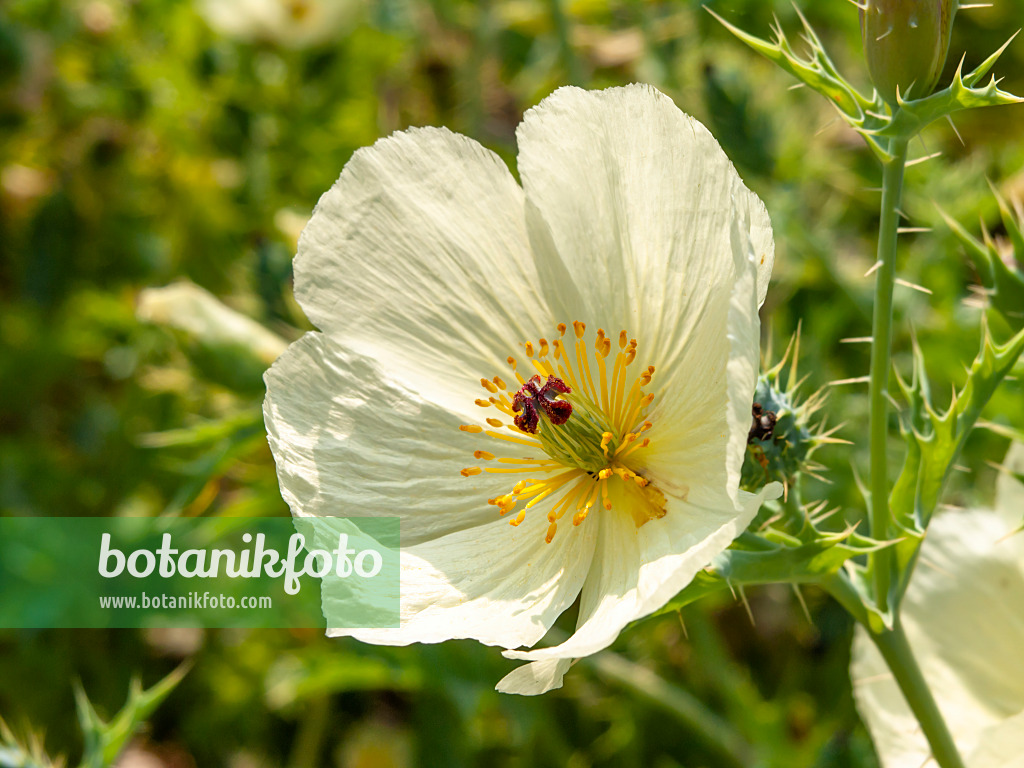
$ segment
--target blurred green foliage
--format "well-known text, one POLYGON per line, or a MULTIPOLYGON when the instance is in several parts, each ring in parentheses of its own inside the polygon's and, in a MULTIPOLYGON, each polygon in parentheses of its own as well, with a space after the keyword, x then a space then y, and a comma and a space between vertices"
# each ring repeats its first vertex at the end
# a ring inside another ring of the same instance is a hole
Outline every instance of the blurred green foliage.
MULTIPOLYGON (((260 386, 250 369, 224 369, 167 328, 135 320, 139 289, 188 278, 289 340, 309 327, 290 294, 290 261, 302 223, 355 149, 408 125, 442 124, 482 141, 515 166, 514 130, 523 111, 563 83, 602 87, 639 80, 651 82, 708 125, 772 214, 779 253, 764 317, 765 337, 782 347, 801 321, 809 390, 867 372, 868 345, 841 341, 868 334, 879 173, 869 152, 820 100, 731 39, 696 2, 631 0, 387 0, 359 5, 345 27, 305 48, 266 32, 240 39, 214 31, 192 3, 167 0, 11 0, 0 6, 0 513, 11 515, 285 515, 259 417, 260 386)), ((493 650, 468 642, 400 649, 371 647, 300 631, 0 631, 0 714, 20 734, 43 733, 50 753, 82 754, 72 690, 79 679, 105 718, 118 710, 134 673, 151 685, 188 657, 195 665, 129 749, 122 765, 205 766, 690 766, 727 764, 646 688, 643 675, 582 662, 561 690, 536 700, 500 696, 492 685, 513 666, 493 650)), ((853 708, 847 671, 850 619, 823 594, 770 586, 742 596, 717 595, 623 635, 615 649, 723 720, 764 766, 874 766, 874 753, 853 708)), ((912 324, 938 394, 959 383, 978 346, 980 313, 973 288, 980 278, 934 203, 970 228, 981 217, 996 238, 1004 233, 987 178, 1008 197, 1024 195, 1024 107, 961 119, 929 129, 912 155, 943 154, 908 171, 904 210, 911 226, 935 228, 903 237, 901 276, 931 292, 897 287, 896 365, 910 371, 912 324)), ((850 465, 865 466, 866 389, 852 385, 832 387, 826 412, 855 446, 822 449, 837 525, 858 520, 861 503, 850 465)), ((1024 0, 958 15, 944 79, 965 50, 968 66, 982 61, 1024 17, 1024 0)), ((805 4, 808 15, 851 80, 865 85, 856 9, 844 0, 805 4)), ((1001 458, 1006 438, 982 431, 970 439, 947 501, 989 501, 994 473, 985 461, 1001 458)), ((762 34, 776 13, 785 29, 798 29, 789 0, 712 2, 728 21, 762 34)), ((990 421, 1024 428, 1024 384, 1005 384, 984 415, 990 421)), ((1024 92, 1024 44, 1016 44, 999 63, 1009 91, 1024 92)), ((826 486, 812 482, 804 497, 821 498, 826 486)))

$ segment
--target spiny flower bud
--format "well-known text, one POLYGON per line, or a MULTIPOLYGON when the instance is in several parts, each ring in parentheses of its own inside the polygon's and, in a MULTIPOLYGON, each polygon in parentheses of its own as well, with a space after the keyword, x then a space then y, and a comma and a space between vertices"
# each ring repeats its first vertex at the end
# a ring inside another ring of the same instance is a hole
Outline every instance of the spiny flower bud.
POLYGON ((790 344, 783 358, 774 366, 760 375, 756 386, 752 411, 752 423, 748 437, 747 451, 741 473, 741 487, 752 492, 771 480, 790 485, 798 473, 814 474, 824 468, 812 459, 812 453, 824 443, 846 442, 832 437, 835 430, 825 431, 818 425, 812 424, 812 417, 824 405, 824 395, 820 392, 803 399, 797 393, 801 383, 797 373, 797 360, 799 352, 799 334, 790 344))
POLYGON ((940 75, 946 59, 954 15, 959 6, 958 0, 864 0, 860 14, 863 43, 870 76, 882 97, 891 104, 896 104, 897 87, 901 98, 922 98, 930 94, 940 75))

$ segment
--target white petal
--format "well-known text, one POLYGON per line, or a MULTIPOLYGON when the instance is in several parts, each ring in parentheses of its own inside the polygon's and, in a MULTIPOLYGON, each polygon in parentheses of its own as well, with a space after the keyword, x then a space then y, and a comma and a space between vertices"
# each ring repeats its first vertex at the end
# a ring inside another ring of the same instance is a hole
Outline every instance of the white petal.
POLYGON ((654 408, 648 417, 659 428, 651 433, 653 443, 642 470, 662 489, 708 506, 738 505, 739 481, 751 419, 751 407, 758 371, 760 326, 756 303, 756 273, 744 219, 736 219, 732 234, 734 267, 737 277, 724 301, 713 302, 707 309, 700 330, 691 336, 678 364, 664 373, 656 372, 660 386, 654 408))
MULTIPOLYGON (((497 441, 459 431, 460 418, 404 388, 373 361, 338 347, 325 335, 311 332, 291 346, 266 374, 265 420, 284 499, 296 515, 341 516, 401 516, 403 544, 413 544, 495 520, 498 508, 487 504, 487 499, 509 491, 508 475, 483 474, 467 478, 460 475, 461 468, 477 465, 472 452, 497 441)), ((516 445, 508 443, 507 455, 520 455, 516 445)))
POLYGON ((521 354, 519 343, 536 338, 539 330, 551 334, 556 323, 537 292, 538 278, 525 229, 522 192, 500 158, 468 138, 433 127, 397 133, 355 153, 332 188, 320 200, 300 240, 295 266, 296 296, 312 322, 344 346, 375 358, 397 379, 416 392, 431 386, 434 400, 456 411, 480 395, 479 378, 508 375, 507 356, 521 354))
POLYGON ((1011 446, 1002 464, 1008 472, 1001 473, 997 480, 996 487, 996 508, 1003 516, 1008 525, 1016 529, 1024 523, 1024 482, 1019 481, 1016 476, 1024 476, 1024 443, 1015 442, 1011 446))
POLYGON ((578 295, 563 283, 558 260, 543 284, 552 306, 562 310, 569 296, 571 310, 582 305, 590 318, 603 318, 613 328, 640 329, 657 340, 648 352, 667 363, 703 314, 704 307, 721 285, 731 283, 732 265, 730 230, 735 217, 747 220, 759 263, 758 303, 763 300, 774 256, 770 221, 761 201, 745 188, 725 154, 702 124, 678 110, 670 99, 649 86, 635 85, 596 92, 563 87, 528 112, 517 130, 518 165, 527 197, 533 242, 543 269, 547 269, 548 254, 554 251, 577 281, 578 295))
POLYGON ((508 647, 534 644, 545 635, 559 614, 573 603, 585 579, 594 551, 597 527, 585 525, 558 533, 550 544, 544 540, 548 524, 545 514, 527 514, 525 521, 516 528, 501 520, 409 547, 403 546, 401 554, 401 628, 395 629, 360 630, 330 629, 328 635, 351 635, 366 642, 394 645, 422 642, 431 643, 457 638, 474 638, 486 644, 508 647))
POLYGON ((139 320, 169 326, 189 333, 202 343, 213 346, 240 346, 248 349, 269 365, 283 352, 287 345, 285 340, 250 318, 228 307, 212 294, 199 286, 187 281, 181 281, 162 287, 145 289, 139 293, 136 313, 139 320))
POLYGON ((529 696, 542 694, 562 687, 564 676, 573 663, 573 659, 552 659, 544 661, 532 662, 520 666, 504 677, 496 686, 496 690, 503 693, 516 694, 529 696))
MULTIPOLYGON (((669 98, 645 85, 592 92, 564 87, 527 113, 517 133, 520 171, 528 200, 527 213, 549 303, 561 314, 579 312, 582 319, 628 330, 639 338, 638 363, 655 365, 655 405, 650 417, 658 428, 651 464, 666 479, 681 465, 721 493, 737 487, 749 420, 759 352, 758 306, 763 301, 774 256, 770 221, 762 202, 746 188, 712 135, 698 122, 679 111, 669 98), (577 275, 575 285, 562 272, 577 275)), ((694 483, 682 476, 674 493, 694 483)))
MULTIPOLYGON (((1007 536, 1010 528, 997 513, 981 510, 940 515, 932 521, 915 574, 906 595, 902 615, 908 639, 962 755, 969 755, 984 744, 984 734, 1024 710, 1024 659, 1019 650, 1024 640, 1024 536, 1007 536)), ((859 628, 854 642, 851 672, 858 707, 870 730, 885 768, 918 768, 930 754, 926 742, 878 652, 859 628)))
MULTIPOLYGON (((752 520, 767 493, 776 494, 781 490, 773 485, 757 496, 743 493, 743 510, 703 508, 669 497, 665 516, 636 528, 632 518, 619 507, 609 512, 599 510, 601 528, 593 561, 582 592, 579 622, 575 633, 559 646, 531 651, 505 651, 505 657, 537 661, 559 658, 577 658, 591 654, 610 645, 627 624, 658 609, 690 582, 696 573, 710 563, 752 520)), ((613 496, 613 505, 622 501, 613 496)))
POLYGON ((972 768, 1024 768, 1024 710, 1022 712, 1003 721, 996 726, 985 730, 980 737, 978 748, 966 758, 966 764, 972 768))

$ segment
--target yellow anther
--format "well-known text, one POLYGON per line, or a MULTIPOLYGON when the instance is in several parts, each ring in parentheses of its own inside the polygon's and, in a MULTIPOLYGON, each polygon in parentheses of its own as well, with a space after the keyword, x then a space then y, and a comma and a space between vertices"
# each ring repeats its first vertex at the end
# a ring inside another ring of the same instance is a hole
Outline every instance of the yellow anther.
POLYGON ((553 539, 556 532, 557 526, 557 522, 551 522, 546 535, 545 539, 547 543, 551 543, 553 539))
POLYGON ((517 526, 521 524, 525 518, 526 513, 525 510, 520 510, 516 517, 509 520, 509 524, 513 526, 517 526))
POLYGON ((480 380, 481 385, 491 393, 495 393, 498 391, 494 384, 486 379, 482 378, 480 380))
POLYGON ((479 475, 482 471, 480 467, 469 467, 461 470, 462 476, 467 477, 475 475, 479 475))
POLYGON ((490 400, 477 399, 475 402, 476 405, 482 407, 490 407, 492 403, 490 400))
POLYGON ((635 347, 631 347, 624 353, 625 357, 625 365, 630 365, 634 361, 636 354, 635 347))
POLYGON ((514 357, 510 356, 507 359, 507 363, 514 368, 516 367, 516 361, 514 357))
POLYGON ((622 330, 619 335, 619 346, 621 350, 626 347, 628 337, 626 331, 622 330))
POLYGON ((655 398, 654 393, 648 393, 640 402, 641 407, 647 407, 652 403, 655 398))
POLYGON ((646 421, 642 426, 640 430, 640 432, 645 432, 649 430, 653 427, 652 423, 648 421, 646 421))
POLYGON ((479 433, 483 431, 482 427, 475 425, 460 425, 459 429, 464 432, 473 433, 479 433))
POLYGON ((611 432, 604 432, 602 435, 602 439, 600 445, 602 451, 607 458, 608 452, 607 448, 614 436, 611 432))
POLYGON ((513 486, 512 493, 517 494, 521 493, 528 484, 528 481, 519 481, 513 486))
POLYGON ((558 330, 560 335, 563 337, 567 329, 567 327, 565 323, 559 323, 557 326, 557 330, 558 330))
POLYGON ((495 376, 492 380, 496 387, 501 390, 505 390, 506 386, 503 380, 499 376, 495 376))
POLYGON ((544 357, 548 355, 549 349, 548 341, 542 337, 539 341, 540 346, 538 357, 544 357))
POLYGON ((572 522, 574 526, 579 526, 586 518, 589 512, 590 508, 589 506, 577 512, 574 516, 572 522))
POLYGON ((579 339, 583 337, 586 327, 585 323, 578 321, 573 321, 573 325, 575 332, 577 338, 579 339))
POLYGON ((499 428, 503 426, 503 423, 499 419, 491 418, 487 418, 486 421, 491 427, 499 428))
POLYGON ((478 450, 473 453, 475 459, 482 460, 493 460, 496 456, 488 451, 478 450))
POLYGON ((599 480, 606 480, 611 477, 613 473, 613 468, 607 467, 601 470, 600 470, 597 476, 599 480))
POLYGON ((532 343, 528 341, 524 343, 525 350, 528 357, 532 358, 534 354, 534 348, 532 343))

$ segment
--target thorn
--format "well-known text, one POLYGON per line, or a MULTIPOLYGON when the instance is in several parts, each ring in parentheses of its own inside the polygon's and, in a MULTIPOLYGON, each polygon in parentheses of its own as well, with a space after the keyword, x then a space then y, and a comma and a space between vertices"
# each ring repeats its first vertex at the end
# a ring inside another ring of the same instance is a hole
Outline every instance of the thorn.
POLYGON ((726 579, 727 586, 729 587, 731 593, 734 600, 738 599, 737 598, 737 593, 730 580, 726 579))
POLYGON ((921 292, 928 295, 933 295, 933 292, 927 288, 907 281, 900 278, 895 278, 894 282, 899 285, 921 292))
POLYGON ((922 233, 934 231, 929 227, 901 227, 897 228, 897 234, 922 233))
POLYGON ((950 125, 954 133, 960 142, 962 146, 967 147, 961 135, 955 125, 951 116, 946 114, 946 118, 950 125))
POLYGON ((851 337, 840 339, 840 343, 845 343, 849 344, 856 343, 870 343, 873 341, 873 337, 869 336, 863 337, 851 337))
POLYGON ((895 209, 898 215, 905 219, 909 221, 910 217, 904 212, 901 209, 897 208, 895 209))
POLYGON ((882 266, 883 266, 883 261, 878 259, 872 266, 864 275, 865 278, 870 276, 882 266))
POLYGON ((826 511, 811 519, 812 524, 816 527, 820 524, 840 511, 840 507, 836 507, 826 511))
POLYGON ((805 616, 809 624, 813 624, 807 604, 798 585, 794 583, 791 585, 805 616))
POLYGON ((885 121, 889 121, 892 116, 872 111, 865 110, 865 114, 872 117, 885 121))
POLYGON ((837 380, 829 383, 829 386, 837 386, 849 384, 853 384, 866 383, 870 381, 870 376, 863 376, 859 377, 837 380))
POLYGON ((805 83, 801 82, 795 84, 788 87, 787 90, 791 91, 799 89, 805 87, 805 83))
POLYGON ((973 472, 970 468, 960 464, 955 464, 951 466, 956 470, 967 474, 971 474, 973 472))
POLYGON ((738 589, 743 604, 752 627, 756 627, 755 620, 744 590, 741 585, 738 589))
POLYGON ((889 402, 894 408, 898 412, 902 412, 903 408, 887 390, 885 395, 889 402))
POLYGON ((963 10, 981 9, 994 7, 992 3, 973 3, 971 4, 962 4, 958 6, 958 10, 962 11, 963 10))
POLYGON ((870 192, 875 192, 879 193, 883 191, 883 187, 864 187, 861 191, 870 192))
POLYGON ((941 150, 936 152, 932 153, 906 162, 904 167, 910 167, 914 165, 919 164, 938 157, 942 155, 941 150))
POLYGON ((816 131, 814 135, 815 137, 821 134, 830 127, 837 122, 840 118, 837 116, 823 125, 816 131))
POLYGON ((683 619, 681 609, 677 613, 682 631, 685 639, 689 641, 688 632, 685 623, 683 619))

